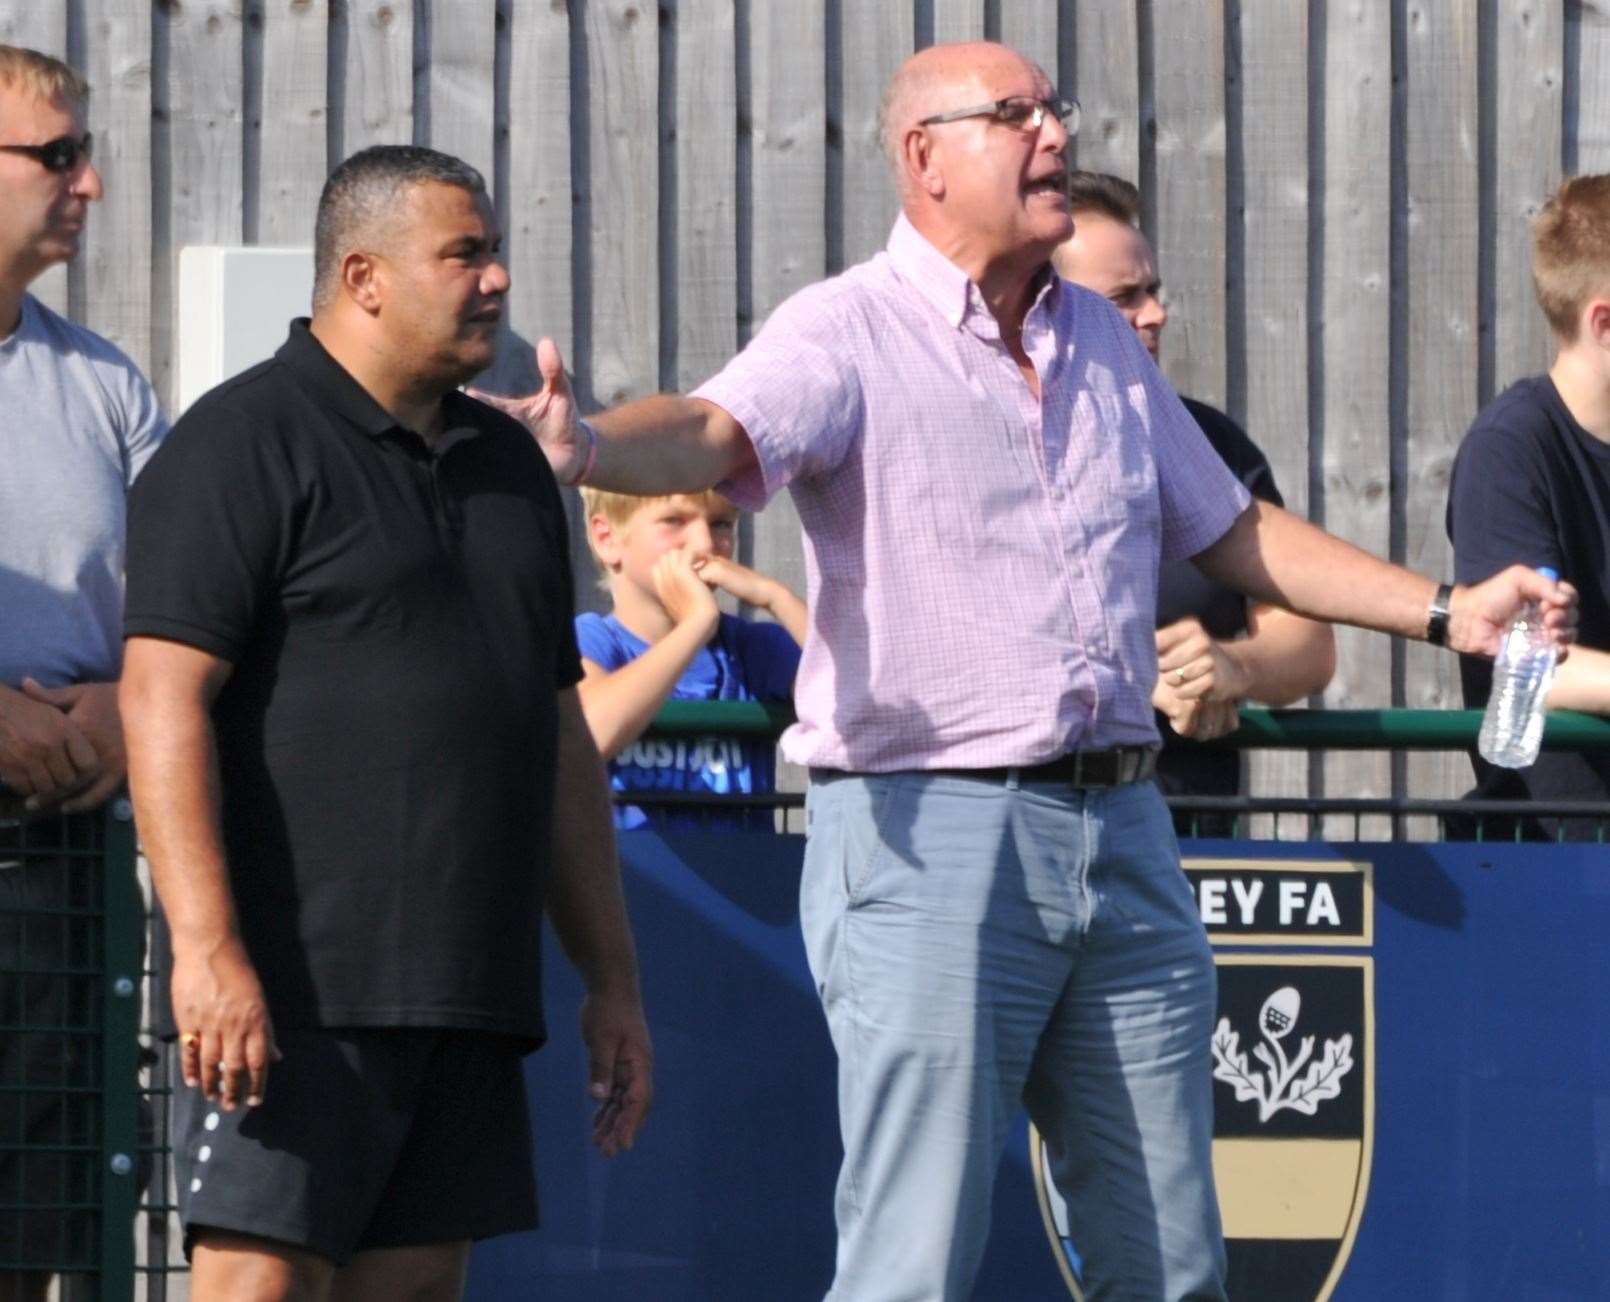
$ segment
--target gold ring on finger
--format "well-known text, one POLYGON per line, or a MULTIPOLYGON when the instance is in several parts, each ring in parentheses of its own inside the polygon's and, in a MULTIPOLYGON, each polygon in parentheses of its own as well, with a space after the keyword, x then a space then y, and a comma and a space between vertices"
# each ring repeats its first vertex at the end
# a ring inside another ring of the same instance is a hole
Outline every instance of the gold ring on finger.
POLYGON ((1176 686, 1181 686, 1187 681, 1187 677, 1184 668, 1176 668, 1173 675, 1176 686))
POLYGON ((193 1032, 185 1032, 180 1037, 180 1042, 183 1048, 188 1050, 199 1046, 200 1037, 199 1033, 193 1032))

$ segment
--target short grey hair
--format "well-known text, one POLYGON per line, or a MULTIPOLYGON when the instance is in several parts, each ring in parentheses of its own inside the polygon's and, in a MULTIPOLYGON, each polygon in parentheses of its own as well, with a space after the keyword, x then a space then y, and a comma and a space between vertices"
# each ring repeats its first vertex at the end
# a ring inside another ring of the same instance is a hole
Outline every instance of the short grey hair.
POLYGON ((432 183, 453 186, 477 195, 486 193, 485 180, 478 170, 452 155, 417 145, 380 145, 364 149, 343 161, 328 177, 320 197, 315 225, 313 306, 316 311, 333 300, 344 257, 361 244, 372 244, 389 233, 384 229, 395 220, 407 190, 419 184, 432 183))
POLYGON ((908 183, 904 173, 904 135, 913 124, 912 119, 922 98, 931 93, 937 81, 932 72, 920 63, 909 61, 899 68, 887 84, 880 99, 878 114, 878 130, 886 160, 897 188, 903 193, 908 183))

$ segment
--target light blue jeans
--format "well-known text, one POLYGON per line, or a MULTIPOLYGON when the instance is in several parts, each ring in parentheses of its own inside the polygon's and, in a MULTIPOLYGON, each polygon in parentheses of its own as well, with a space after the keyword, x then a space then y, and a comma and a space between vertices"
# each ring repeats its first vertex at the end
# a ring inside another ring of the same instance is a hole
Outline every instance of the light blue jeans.
POLYGON ((1046 1141, 1054 1178, 1068 1205, 1088 1299, 1224 1300, 1224 1249, 1211 1171, 1212 1109, 1209 1044, 1217 990, 1212 955, 1179 859, 1167 807, 1150 781, 1094 791, 903 772, 889 775, 817 775, 811 786, 801 912, 807 952, 839 1057, 839 1105, 845 1157, 836 1192, 838 1254, 831 1302, 957 1302, 968 1297, 988 1231, 994 1177, 1018 1106, 1024 1105, 1046 1141))

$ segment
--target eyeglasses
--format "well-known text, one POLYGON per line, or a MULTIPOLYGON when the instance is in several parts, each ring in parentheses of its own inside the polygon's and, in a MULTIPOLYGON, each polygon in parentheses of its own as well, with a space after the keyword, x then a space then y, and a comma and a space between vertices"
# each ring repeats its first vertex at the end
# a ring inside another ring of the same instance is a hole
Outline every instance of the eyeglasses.
POLYGON ((0 151, 25 155, 34 159, 50 173, 69 173, 75 171, 81 162, 89 160, 92 150, 92 133, 85 133, 82 137, 62 136, 40 145, 0 144, 0 151))
POLYGON ((974 117, 990 117, 998 124, 1021 130, 1039 130, 1048 114, 1056 116, 1070 136, 1076 134, 1080 118, 1080 106, 1076 100, 1058 99, 1043 100, 1029 96, 1010 96, 989 103, 933 115, 918 121, 920 126, 946 123, 974 117))

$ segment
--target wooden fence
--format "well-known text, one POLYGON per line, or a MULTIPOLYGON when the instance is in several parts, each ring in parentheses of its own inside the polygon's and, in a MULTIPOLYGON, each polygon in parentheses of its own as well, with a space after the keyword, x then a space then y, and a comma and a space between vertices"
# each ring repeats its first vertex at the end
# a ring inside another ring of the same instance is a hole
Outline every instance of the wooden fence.
MULTIPOLYGON (((0 38, 66 55, 94 84, 91 120, 109 190, 77 263, 42 282, 42 296, 121 344, 172 394, 176 250, 188 243, 308 244, 318 188, 332 163, 368 143, 418 141, 464 156, 491 177, 508 240, 513 329, 495 382, 514 389, 532 382, 529 340, 554 334, 591 402, 692 385, 718 367, 785 295, 880 248, 895 208, 875 137, 876 100, 891 70, 910 50, 937 40, 995 36, 1029 53, 1086 106, 1076 161, 1140 181, 1169 294, 1165 368, 1183 391, 1228 408, 1270 454, 1288 502, 1348 538, 1436 575, 1450 569, 1442 512, 1451 456, 1472 415, 1499 387, 1545 363, 1548 339, 1527 279, 1527 218, 1564 173, 1610 170, 1610 0, 661 0, 160 0, 0 0, 0 38)), ((1330 705, 1457 705, 1455 664, 1444 654, 1347 631, 1330 705)), ((1455 792, 1468 778, 1464 757, 1337 756, 1311 766, 1299 756, 1256 760, 1258 789, 1286 793, 1455 792)), ((784 499, 754 523, 746 545, 754 562, 800 581, 796 517, 784 499)))

